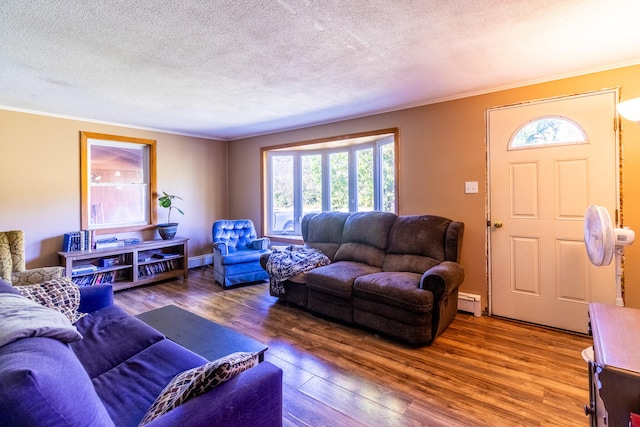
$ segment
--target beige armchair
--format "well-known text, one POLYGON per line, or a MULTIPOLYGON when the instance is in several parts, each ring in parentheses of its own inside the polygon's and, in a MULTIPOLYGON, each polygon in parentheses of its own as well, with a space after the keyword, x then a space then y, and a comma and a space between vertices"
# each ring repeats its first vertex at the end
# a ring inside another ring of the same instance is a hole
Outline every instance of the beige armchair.
POLYGON ((20 230, 0 232, 0 278, 15 286, 41 283, 48 280, 64 277, 64 267, 43 267, 26 270, 25 263, 24 238, 24 232, 20 230))

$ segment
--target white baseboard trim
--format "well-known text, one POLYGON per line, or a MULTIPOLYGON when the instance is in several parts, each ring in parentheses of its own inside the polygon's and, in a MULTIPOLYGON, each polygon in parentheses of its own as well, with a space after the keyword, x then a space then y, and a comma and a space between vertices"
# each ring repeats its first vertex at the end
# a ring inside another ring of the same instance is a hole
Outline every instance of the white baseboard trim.
POLYGON ((211 254, 207 254, 191 257, 188 258, 188 267, 189 269, 198 267, 206 265, 210 265, 213 264, 213 253, 209 253, 211 254))
POLYGON ((481 299, 480 295, 473 294, 461 292, 459 292, 458 297, 458 302, 457 309, 460 311, 472 313, 476 317, 481 317, 481 311, 482 313, 481 304, 481 299))

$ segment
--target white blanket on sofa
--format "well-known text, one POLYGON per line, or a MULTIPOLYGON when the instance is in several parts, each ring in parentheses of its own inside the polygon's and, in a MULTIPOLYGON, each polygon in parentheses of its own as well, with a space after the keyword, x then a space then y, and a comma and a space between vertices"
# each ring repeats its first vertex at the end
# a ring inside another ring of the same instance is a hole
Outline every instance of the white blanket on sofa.
POLYGON ((330 262, 329 258, 317 249, 310 248, 300 245, 290 245, 283 249, 274 249, 267 262, 265 268, 269 275, 270 285, 271 291, 273 295, 281 295, 285 293, 283 282, 292 277, 310 270, 317 267, 329 264, 330 262))
POLYGON ((82 339, 82 335, 77 331, 76 327, 72 325, 67 317, 58 311, 51 309, 20 295, 5 293, 0 293, 0 347, 22 338, 35 337, 47 337, 57 339, 65 343, 71 342, 82 339))

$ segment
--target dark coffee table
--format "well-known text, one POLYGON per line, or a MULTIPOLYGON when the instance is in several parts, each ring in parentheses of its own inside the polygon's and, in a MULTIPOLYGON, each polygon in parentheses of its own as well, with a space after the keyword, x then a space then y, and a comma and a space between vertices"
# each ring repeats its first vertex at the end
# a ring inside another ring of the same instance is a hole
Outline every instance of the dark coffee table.
POLYGON ((215 360, 235 352, 257 352, 261 363, 264 359, 264 353, 269 347, 242 334, 197 315, 174 305, 169 305, 164 307, 140 314, 136 317, 157 330, 173 341, 211 361, 215 360))

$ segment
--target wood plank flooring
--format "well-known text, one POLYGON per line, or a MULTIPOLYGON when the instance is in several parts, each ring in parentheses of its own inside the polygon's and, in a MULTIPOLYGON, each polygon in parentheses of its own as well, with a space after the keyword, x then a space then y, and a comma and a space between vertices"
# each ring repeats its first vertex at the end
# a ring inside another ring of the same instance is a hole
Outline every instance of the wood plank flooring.
POLYGON ((218 323, 232 328, 268 345, 265 359, 283 369, 283 426, 502 426, 588 426, 588 420, 582 409, 588 399, 587 364, 581 359, 581 351, 592 344, 589 337, 488 317, 477 318, 460 312, 453 323, 431 346, 415 348, 359 328, 319 318, 299 308, 285 305, 269 295, 267 283, 225 290, 214 282, 212 268, 202 267, 190 270, 189 278, 120 291, 115 296, 116 303, 133 315, 169 304, 175 304, 218 323))

